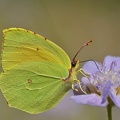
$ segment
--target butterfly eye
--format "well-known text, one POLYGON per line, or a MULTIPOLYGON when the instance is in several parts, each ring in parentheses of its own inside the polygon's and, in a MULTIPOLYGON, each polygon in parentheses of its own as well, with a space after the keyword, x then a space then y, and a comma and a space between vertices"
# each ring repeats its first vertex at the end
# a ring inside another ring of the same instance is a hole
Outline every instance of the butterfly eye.
POLYGON ((76 62, 78 61, 72 61, 71 64, 72 67, 75 67, 76 66, 76 62))

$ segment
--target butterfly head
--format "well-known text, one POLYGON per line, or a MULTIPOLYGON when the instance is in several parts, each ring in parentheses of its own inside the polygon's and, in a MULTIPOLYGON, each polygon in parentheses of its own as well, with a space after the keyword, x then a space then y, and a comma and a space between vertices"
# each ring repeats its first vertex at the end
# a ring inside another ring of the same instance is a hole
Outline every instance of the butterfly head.
POLYGON ((72 68, 76 67, 76 65, 78 61, 79 60, 74 59, 76 60, 72 60, 71 65, 72 68))

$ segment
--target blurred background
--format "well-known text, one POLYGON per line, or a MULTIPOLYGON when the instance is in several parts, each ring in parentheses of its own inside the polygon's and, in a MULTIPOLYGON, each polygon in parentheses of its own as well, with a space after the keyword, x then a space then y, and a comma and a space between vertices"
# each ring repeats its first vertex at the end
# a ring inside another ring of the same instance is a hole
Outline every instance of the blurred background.
MULTIPOLYGON (((77 58, 80 60, 84 60, 93 59, 102 62, 105 56, 108 55, 120 56, 120 1, 118 0, 59 0, 23 0, 25 1, 19 0, 0 0, 0 46, 2 39, 2 30, 6 28, 13 27, 21 27, 35 32, 42 35, 51 40, 57 44, 65 50, 70 57, 72 60, 72 58, 80 47, 87 41, 92 39, 93 43, 89 45, 89 47, 83 49, 80 53, 77 58)), ((74 94, 70 90, 69 92, 59 105, 55 108, 47 112, 40 114, 36 115, 32 115, 13 108, 9 108, 1 92, 0 95, 0 119, 3 120, 102 120, 107 120, 107 112, 106 108, 89 106, 87 105, 80 105, 71 100, 70 96, 74 94)), ((115 107, 113 110, 113 120, 118 120, 120 116, 120 109, 115 107)))

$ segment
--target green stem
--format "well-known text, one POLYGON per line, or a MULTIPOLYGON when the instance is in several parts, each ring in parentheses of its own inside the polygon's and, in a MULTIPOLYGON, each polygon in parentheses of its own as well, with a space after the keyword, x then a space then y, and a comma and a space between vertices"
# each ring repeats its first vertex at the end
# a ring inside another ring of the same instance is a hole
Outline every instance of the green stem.
POLYGON ((107 109, 108 116, 108 120, 112 120, 112 105, 110 104, 108 104, 107 109))

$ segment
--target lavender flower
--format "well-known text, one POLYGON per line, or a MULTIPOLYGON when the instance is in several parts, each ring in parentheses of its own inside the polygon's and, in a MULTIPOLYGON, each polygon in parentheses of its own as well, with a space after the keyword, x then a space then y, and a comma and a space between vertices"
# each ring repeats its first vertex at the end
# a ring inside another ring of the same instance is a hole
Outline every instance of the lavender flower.
MULTIPOLYGON (((112 106, 115 105, 118 107, 120 107, 120 57, 106 56, 108 57, 105 57, 103 64, 102 64, 98 62, 92 61, 86 62, 84 66, 83 67, 83 71, 86 75, 86 76, 82 78, 81 83, 81 87, 83 92, 84 90, 84 94, 79 94, 79 91, 77 94, 77 91, 74 91, 75 95, 71 97, 74 100, 78 103, 85 104, 87 104, 97 106, 108 106, 108 104, 112 106)), ((78 84, 76 87, 79 88, 80 88, 78 84)))

